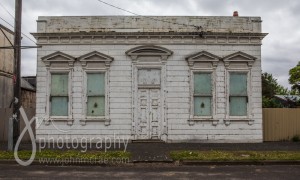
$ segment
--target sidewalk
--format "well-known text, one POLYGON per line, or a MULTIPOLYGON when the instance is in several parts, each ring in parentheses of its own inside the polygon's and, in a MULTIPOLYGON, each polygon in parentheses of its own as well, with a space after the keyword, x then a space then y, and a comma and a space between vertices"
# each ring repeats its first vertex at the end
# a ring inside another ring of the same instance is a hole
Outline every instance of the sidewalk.
POLYGON ((128 145, 127 151, 132 152, 132 161, 172 161, 169 156, 169 152, 175 150, 201 150, 205 151, 210 150, 214 150, 237 151, 300 151, 300 143, 294 142, 268 142, 264 143, 133 143, 128 145))

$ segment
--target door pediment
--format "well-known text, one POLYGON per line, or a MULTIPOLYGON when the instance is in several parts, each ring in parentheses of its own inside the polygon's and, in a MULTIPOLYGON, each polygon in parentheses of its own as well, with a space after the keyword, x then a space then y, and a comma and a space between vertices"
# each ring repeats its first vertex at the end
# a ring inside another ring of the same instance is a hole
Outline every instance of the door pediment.
POLYGON ((164 61, 166 61, 168 57, 172 55, 173 53, 172 51, 162 47, 156 46, 152 46, 152 45, 150 46, 141 46, 133 48, 127 51, 126 50, 126 55, 130 56, 133 61, 136 62, 140 60, 143 60, 143 62, 147 62, 147 58, 150 59, 163 62, 164 61))

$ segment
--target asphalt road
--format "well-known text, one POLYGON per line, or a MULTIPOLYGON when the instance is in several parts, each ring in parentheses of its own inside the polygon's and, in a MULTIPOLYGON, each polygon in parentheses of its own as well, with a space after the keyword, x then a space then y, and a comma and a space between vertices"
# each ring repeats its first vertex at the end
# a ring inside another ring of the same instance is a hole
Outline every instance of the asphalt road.
POLYGON ((299 179, 300 175, 300 165, 284 165, 262 166, 177 166, 173 164, 141 164, 127 165, 120 167, 83 166, 48 166, 34 165, 26 167, 18 165, 6 165, 0 164, 0 179, 90 179, 164 179, 223 179, 221 180, 230 179, 285 179, 299 179))

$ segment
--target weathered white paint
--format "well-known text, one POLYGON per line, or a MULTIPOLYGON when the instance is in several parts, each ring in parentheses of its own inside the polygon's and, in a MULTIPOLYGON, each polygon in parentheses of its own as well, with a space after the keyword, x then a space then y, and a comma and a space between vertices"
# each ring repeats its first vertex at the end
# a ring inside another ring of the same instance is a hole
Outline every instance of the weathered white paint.
MULTIPOLYGON (((164 20, 195 24, 203 27, 204 32, 213 31, 201 39, 194 28, 165 23, 156 23, 148 19, 128 17, 40 17, 38 21, 38 32, 33 34, 43 47, 38 49, 37 70, 37 108, 36 112, 38 117, 43 117, 48 115, 49 102, 48 98, 49 80, 48 76, 49 72, 41 58, 59 51, 76 58, 95 51, 114 58, 109 67, 105 68, 107 81, 107 117, 109 121, 81 121, 85 119, 85 85, 87 69, 77 60, 70 70, 70 93, 72 113, 68 121, 55 121, 55 126, 68 131, 69 135, 74 138, 89 137, 111 137, 115 134, 123 135, 131 139, 150 138, 157 133, 159 138, 168 142, 262 142, 261 78, 261 41, 265 34, 261 34, 261 23, 260 18, 254 17, 157 17, 164 20), (213 72, 213 113, 210 119, 192 119, 192 71, 204 71, 213 72), (228 105, 228 75, 229 71, 248 71, 248 83, 249 98, 248 117, 235 119, 229 118, 228 105), (124 53, 141 45, 153 45, 153 44, 174 52, 165 57, 155 58, 151 56, 137 56, 124 53), (187 62, 186 58, 201 51, 205 51, 220 58, 217 62, 196 63, 192 66, 187 62), (240 51, 256 58, 250 65, 231 61, 224 62, 223 58, 240 51), (140 77, 147 74, 147 68, 160 70, 144 79, 140 77), (157 109, 152 106, 156 97, 157 101, 157 109), (145 118, 137 118, 142 116, 143 108, 145 108, 145 118), (146 106, 141 105, 143 98, 146 102, 146 106), (154 84, 144 86, 148 81, 154 84), (195 32, 190 34, 185 32, 195 32), (147 62, 147 58, 152 60, 147 62), (143 127, 147 127, 145 132, 143 127)), ((49 137, 58 138, 65 135, 50 124, 43 123, 36 131, 38 138, 45 138, 49 137)))

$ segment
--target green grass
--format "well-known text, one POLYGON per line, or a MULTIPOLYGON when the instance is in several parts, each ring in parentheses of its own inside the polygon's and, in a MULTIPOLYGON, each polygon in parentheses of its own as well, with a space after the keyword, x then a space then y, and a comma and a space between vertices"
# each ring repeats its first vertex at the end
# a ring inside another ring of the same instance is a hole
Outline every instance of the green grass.
POLYGON ((171 150, 170 155, 173 160, 190 160, 211 161, 251 161, 270 160, 300 160, 300 152, 280 151, 172 151, 171 150))
MULTIPOLYGON (((43 150, 41 151, 36 153, 35 159, 46 158, 55 158, 57 159, 74 158, 97 159, 104 159, 110 160, 116 158, 130 158, 131 154, 129 152, 117 151, 109 151, 105 152, 101 151, 92 151, 84 152, 73 150, 64 151, 58 150, 43 150)), ((7 160, 14 159, 14 153, 12 152, 4 151, 0 151, 0 160, 7 160)), ((25 151, 19 151, 18 154, 19 158, 25 160, 29 159, 31 155, 31 151, 23 150, 25 151)))

